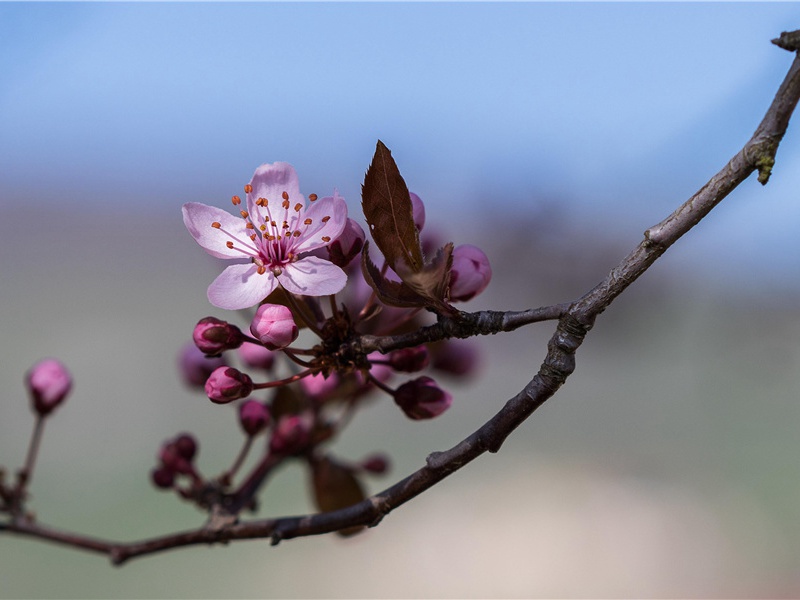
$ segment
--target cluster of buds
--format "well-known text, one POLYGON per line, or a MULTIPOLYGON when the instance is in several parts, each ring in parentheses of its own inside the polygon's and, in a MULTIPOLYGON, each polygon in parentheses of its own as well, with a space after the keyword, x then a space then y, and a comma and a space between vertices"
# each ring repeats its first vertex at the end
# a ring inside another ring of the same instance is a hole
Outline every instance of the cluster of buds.
MULTIPOLYGON (((239 216, 197 203, 184 205, 184 221, 192 236, 208 253, 223 259, 249 258, 250 263, 229 265, 207 290, 210 302, 223 309, 255 308, 247 328, 210 316, 199 320, 192 333, 193 346, 182 351, 180 363, 186 383, 202 389, 214 404, 238 404, 239 424, 245 435, 244 449, 229 470, 215 480, 231 506, 243 506, 242 497, 262 483, 270 469, 287 459, 301 459, 310 467, 317 505, 326 510, 354 499, 360 489, 359 474, 384 474, 389 461, 378 453, 356 464, 332 457, 325 445, 340 432, 366 397, 386 393, 406 416, 415 421, 437 418, 453 405, 453 397, 434 380, 435 373, 462 378, 475 370, 477 356, 467 343, 447 340, 404 347, 384 354, 364 350, 361 341, 411 332, 430 323, 430 312, 452 316, 458 312, 449 303, 470 300, 484 290, 492 277, 487 256, 475 246, 446 244, 437 251, 438 239, 423 232, 426 220, 425 204, 417 194, 395 195, 392 220, 387 222, 378 203, 386 196, 376 187, 393 178, 396 190, 406 186, 393 170, 371 177, 374 166, 394 163, 374 160, 364 184, 364 211, 372 238, 384 260, 382 266, 374 265, 364 228, 347 216, 346 205, 338 194, 321 199, 301 196, 293 168, 283 163, 261 166, 245 189, 247 207, 237 195, 232 198, 239 216), (233 478, 259 435, 266 434, 263 455, 239 489, 231 488, 233 478)), ((152 478, 157 487, 172 488, 178 475, 199 479, 192 462, 197 444, 188 449, 185 434, 163 444, 152 478)))

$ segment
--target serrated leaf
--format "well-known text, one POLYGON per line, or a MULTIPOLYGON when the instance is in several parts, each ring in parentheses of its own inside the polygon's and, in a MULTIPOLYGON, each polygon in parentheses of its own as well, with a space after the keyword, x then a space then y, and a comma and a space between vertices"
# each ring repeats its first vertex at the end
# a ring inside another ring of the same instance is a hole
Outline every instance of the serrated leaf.
POLYGON ((367 170, 362 188, 362 208, 373 239, 390 266, 398 273, 402 271, 419 272, 423 267, 423 258, 418 231, 414 223, 412 205, 408 189, 388 148, 379 139, 372 162, 367 170))
MULTIPOLYGON (((362 501, 366 497, 360 483, 351 470, 343 466, 327 456, 311 461, 312 483, 315 504, 320 512, 328 512, 348 507, 362 501)), ((363 530, 365 526, 355 526, 338 531, 339 535, 347 536, 355 534, 363 530)))

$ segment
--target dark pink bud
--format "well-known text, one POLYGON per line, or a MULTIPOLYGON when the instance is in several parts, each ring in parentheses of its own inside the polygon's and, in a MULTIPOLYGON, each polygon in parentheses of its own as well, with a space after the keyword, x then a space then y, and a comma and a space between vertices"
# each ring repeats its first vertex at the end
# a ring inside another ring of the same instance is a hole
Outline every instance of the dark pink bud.
POLYGON ((189 473, 193 470, 190 461, 180 455, 173 441, 169 441, 163 445, 159 453, 159 457, 162 467, 174 473, 180 473, 184 474, 189 473))
POLYGON ((250 377, 234 368, 222 366, 212 372, 205 384, 205 391, 210 400, 219 404, 224 404, 239 399, 247 397, 253 390, 253 383, 250 377))
POLYGON ((467 341, 457 341, 447 340, 436 345, 432 362, 432 368, 442 371, 451 375, 462 376, 471 374, 476 370, 479 364, 479 358, 478 353, 474 345, 467 341))
POLYGON ((300 380, 300 385, 309 397, 319 400, 323 400, 339 386, 339 378, 336 373, 332 373, 326 377, 321 372, 317 374, 305 377, 300 380))
POLYGON ((365 233, 359 224, 351 218, 348 218, 344 229, 338 238, 333 242, 327 246, 330 260, 335 264, 343 268, 349 264, 360 253, 362 249, 366 238, 365 233))
POLYGON ((47 415, 59 405, 66 397, 72 387, 72 379, 70 374, 62 363, 54 359, 45 359, 34 365, 28 372, 26 376, 26 382, 32 401, 34 410, 41 416, 47 415))
POLYGON ((453 261, 451 273, 450 292, 450 300, 455 301, 465 301, 474 297, 485 289, 491 280, 492 273, 488 258, 479 248, 471 245, 460 245, 453 250, 453 261))
POLYGON ((268 350, 275 350, 287 347, 297 338, 299 331, 290 311, 286 306, 274 304, 262 304, 257 310, 250 327, 251 332, 268 350))
POLYGON ((379 363, 373 363, 372 361, 385 361, 386 357, 379 352, 376 351, 369 354, 367 357, 371 362, 369 375, 382 383, 388 382, 395 375, 391 367, 387 365, 379 363))
POLYGON ((196 439, 191 434, 185 433, 180 434, 174 439, 173 444, 178 455, 184 459, 190 462, 192 461, 197 451, 198 445, 196 439))
POLYGON ((225 360, 220 357, 208 357, 196 347, 194 343, 188 342, 181 351, 179 357, 179 371, 185 383, 191 387, 195 387, 202 388, 210 375, 214 370, 226 364, 225 360))
POLYGON ((284 454, 291 454, 300 450, 307 445, 310 440, 311 426, 311 417, 308 413, 299 415, 285 415, 279 419, 272 433, 270 441, 270 450, 275 453, 284 454))
POLYGON ((193 333, 193 340, 198 349, 207 355, 213 356, 218 355, 227 350, 238 348, 243 343, 243 336, 241 330, 236 326, 213 317, 207 317, 200 320, 195 327, 193 333))
POLYGON ((395 401, 409 418, 416 420, 420 420, 433 418, 445 412, 452 405, 452 396, 437 386, 433 379, 423 375, 400 386, 396 391, 394 397, 395 401))
POLYGON ((361 461, 360 467, 365 471, 375 474, 382 474, 388 471, 389 467, 389 458, 383 454, 372 454, 361 461))
POLYGON ((410 192, 409 194, 411 199, 412 207, 413 220, 418 231, 422 231, 426 218, 424 205, 421 199, 417 194, 410 192))
POLYGON ((269 370, 273 367, 275 359, 275 353, 260 345, 253 343, 245 343, 239 347, 238 352, 240 358, 249 367, 269 370))
POLYGON ((270 414, 267 406, 256 400, 248 400, 240 405, 239 410, 240 423, 244 431, 250 436, 256 435, 266 428, 270 421, 270 414))
POLYGON ((155 486, 161 489, 168 489, 174 486, 175 472, 164 466, 162 466, 151 470, 151 480, 155 486))
POLYGON ((415 372, 424 369, 429 363, 429 353, 426 346, 421 345, 415 347, 402 349, 391 352, 388 357, 389 362, 392 368, 398 371, 405 372, 415 372))

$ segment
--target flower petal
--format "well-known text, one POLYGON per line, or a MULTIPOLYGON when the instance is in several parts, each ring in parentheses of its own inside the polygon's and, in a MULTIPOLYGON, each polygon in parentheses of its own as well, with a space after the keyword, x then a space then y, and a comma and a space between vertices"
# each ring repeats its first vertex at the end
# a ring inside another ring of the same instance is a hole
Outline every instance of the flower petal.
POLYGON ((277 282, 273 274, 269 271, 263 274, 258 274, 256 265, 252 263, 229 265, 210 285, 207 293, 209 301, 215 306, 229 310, 235 310, 255 306, 270 294, 277 287, 277 282))
POLYGON ((305 205, 305 198, 300 192, 298 175, 290 164, 282 162, 263 164, 257 168, 250 182, 251 192, 246 195, 248 211, 252 214, 259 215, 258 224, 264 221, 267 216, 267 209, 256 205, 256 201, 260 198, 268 199, 270 211, 274 219, 283 219, 283 211, 280 207, 283 200, 283 192, 287 193, 289 197, 290 207, 299 203, 305 205))
POLYGON ((299 243, 294 247, 294 252, 299 253, 308 251, 325 246, 337 239, 344 229, 347 222, 347 206, 343 197, 334 192, 334 196, 322 198, 312 203, 310 207, 304 213, 304 220, 312 219, 307 229, 300 229, 304 232, 299 239, 299 243), (323 221, 323 217, 330 217, 327 221, 323 221), (322 239, 324 237, 330 238, 326 241, 322 239))
POLYGON ((257 255, 257 250, 249 236, 245 220, 218 208, 199 203, 192 202, 183 205, 182 209, 184 224, 197 243, 213 256, 225 259, 236 258, 240 259, 248 256, 257 255), (225 245, 231 240, 235 248, 229 248, 225 245), (219 228, 211 227, 214 222, 221 224, 219 228))
POLYGON ((288 264, 283 270, 282 274, 278 276, 279 283, 289 292, 300 295, 317 296, 335 294, 343 288, 347 280, 347 276, 343 270, 329 261, 313 256, 308 256, 293 263, 288 264))

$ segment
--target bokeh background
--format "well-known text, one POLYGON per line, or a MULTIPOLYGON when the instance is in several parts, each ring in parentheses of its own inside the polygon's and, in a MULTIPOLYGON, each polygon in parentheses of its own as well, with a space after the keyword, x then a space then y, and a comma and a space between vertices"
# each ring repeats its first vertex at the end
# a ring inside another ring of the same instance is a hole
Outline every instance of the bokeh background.
MULTIPOLYGON (((190 200, 225 206, 261 163, 283 160, 296 166, 305 193, 339 191, 358 215, 360 185, 378 138, 390 147, 410 187, 426 201, 429 225, 456 242, 483 246, 494 266, 493 286, 466 308, 518 309, 573 299, 592 287, 658 222, 713 175, 752 134, 790 64, 791 56, 768 41, 800 25, 797 4, 409 3, 186 4, 2 3, 0 9, 0 461, 11 471, 21 466, 32 422, 22 384, 23 373, 43 355, 63 358, 77 379, 73 396, 48 423, 30 505, 45 523, 105 538, 137 539, 201 525, 203 514, 150 486, 148 474, 161 441, 187 429, 200 437, 199 467, 209 474, 226 468, 241 441, 233 412, 183 388, 175 373, 175 357, 200 316, 230 316, 208 304, 204 291, 221 267, 190 239, 180 220, 180 205, 190 200)), ((748 180, 603 314, 578 355, 578 369, 562 390, 511 437, 499 454, 484 457, 386 518, 379 527, 351 540, 328 537, 294 540, 273 548, 263 541, 176 551, 113 568, 100 556, 0 535, 0 597, 641 597, 800 596, 800 241, 800 127, 791 124, 769 186, 748 180)), ((451 446, 485 421, 528 381, 542 360, 551 323, 480 341, 483 372, 465 386, 449 383, 457 398, 451 411, 433 422, 411 423, 387 399, 367 409, 336 448, 354 460, 377 449, 395 457, 391 479, 370 481, 373 492, 420 466, 429 452, 451 446)), ((300 514, 312 510, 301 470, 285 469, 264 493, 262 515, 300 514)))

